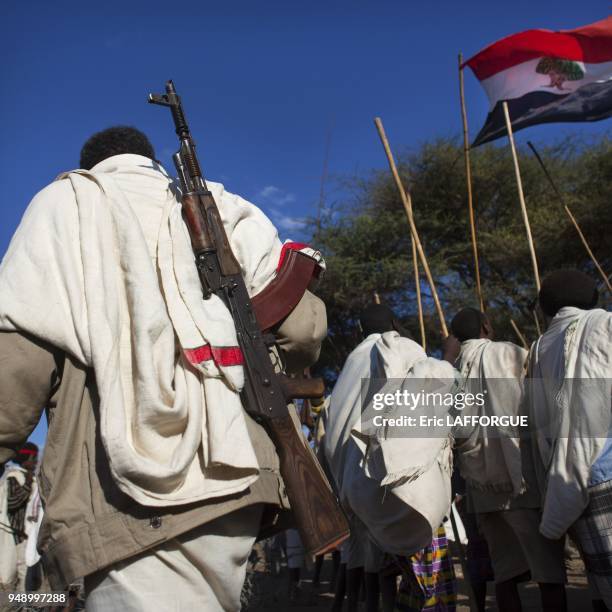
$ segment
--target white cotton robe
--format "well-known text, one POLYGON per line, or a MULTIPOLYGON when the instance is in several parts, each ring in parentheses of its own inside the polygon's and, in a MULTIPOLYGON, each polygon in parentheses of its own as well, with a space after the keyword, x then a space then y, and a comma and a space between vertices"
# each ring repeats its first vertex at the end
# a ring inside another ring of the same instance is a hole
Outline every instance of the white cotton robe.
POLYGON ((533 346, 530 357, 528 396, 529 417, 536 445, 536 466, 543 499, 540 531, 545 537, 556 539, 561 538, 586 508, 589 500, 588 485, 591 468, 603 449, 610 432, 612 385, 612 314, 600 309, 586 311, 573 307, 564 307, 555 316, 547 330, 533 346))
MULTIPOLYGON (((189 350, 201 346, 236 347, 237 339, 231 315, 219 297, 202 300, 202 293, 175 185, 158 163, 137 155, 117 155, 97 164, 92 170, 67 173, 39 193, 29 205, 0 266, 0 330, 27 332, 64 350, 94 370, 100 398, 101 436, 115 481, 122 490, 141 504, 152 506, 184 504, 243 491, 258 477, 258 466, 248 433, 239 395, 243 382, 242 365, 218 363, 214 358, 197 364, 187 357, 189 350)), ((225 191, 222 185, 209 182, 232 247, 240 263, 249 293, 256 294, 274 278, 282 247, 274 227, 257 207, 225 191)))
POLYGON ((456 373, 450 364, 428 357, 421 347, 412 340, 400 337, 396 331, 369 336, 349 355, 330 398, 324 442, 324 452, 342 502, 349 511, 355 514, 366 527, 373 540, 383 551, 394 554, 409 555, 428 545, 450 507, 451 445, 448 437, 423 439, 413 438, 387 438, 382 431, 375 435, 364 435, 360 422, 362 411, 361 380, 371 378, 401 379, 412 377, 419 379, 434 378, 454 381, 456 373))

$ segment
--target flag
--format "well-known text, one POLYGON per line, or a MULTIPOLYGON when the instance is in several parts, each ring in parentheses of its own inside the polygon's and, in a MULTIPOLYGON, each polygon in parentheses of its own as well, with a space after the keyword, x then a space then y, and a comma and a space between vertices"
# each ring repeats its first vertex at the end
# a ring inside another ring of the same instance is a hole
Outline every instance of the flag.
POLYGON ((512 35, 493 43, 464 63, 470 67, 487 93, 490 103, 490 110, 485 123, 473 144, 479 145, 507 134, 502 104, 506 99, 514 132, 539 123, 594 121, 612 116, 612 16, 595 23, 572 30, 555 31, 535 29, 512 35))

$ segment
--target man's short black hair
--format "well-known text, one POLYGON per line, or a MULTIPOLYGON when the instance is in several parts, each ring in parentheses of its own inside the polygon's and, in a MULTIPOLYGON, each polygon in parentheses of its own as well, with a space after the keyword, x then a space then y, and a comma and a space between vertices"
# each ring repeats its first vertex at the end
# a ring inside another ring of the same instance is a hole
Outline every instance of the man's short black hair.
POLYGON ((566 269, 553 272, 546 277, 542 283, 539 295, 539 302, 543 312, 550 317, 554 317, 560 309, 566 306, 571 306, 586 310, 594 308, 597 304, 599 296, 596 282, 589 276, 577 270, 566 269))
POLYGON ((37 445, 31 442, 26 442, 19 448, 15 457, 13 461, 18 464, 21 465, 26 462, 32 460, 36 460, 39 450, 37 445))
POLYGON ((80 157, 80 168, 89 170, 102 161, 113 156, 123 154, 138 154, 155 160, 154 149, 146 135, 134 127, 126 126, 114 126, 94 134, 86 141, 81 150, 80 157))
POLYGON ((366 337, 374 333, 382 333, 394 330, 395 316, 393 312, 388 306, 381 304, 371 304, 364 309, 360 316, 360 322, 363 333, 366 337))
POLYGON ((481 337, 481 329, 486 320, 486 316, 480 311, 471 307, 463 309, 457 313, 451 322, 451 330, 453 335, 461 342, 471 339, 477 339, 481 337))

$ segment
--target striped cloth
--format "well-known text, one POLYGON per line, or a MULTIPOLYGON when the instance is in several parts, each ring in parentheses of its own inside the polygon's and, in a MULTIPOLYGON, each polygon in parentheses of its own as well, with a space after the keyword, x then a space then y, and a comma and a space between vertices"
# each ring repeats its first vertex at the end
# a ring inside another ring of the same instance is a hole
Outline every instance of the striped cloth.
POLYGON ((15 477, 7 477, 8 492, 7 501, 7 508, 10 525, 14 531, 14 537, 16 545, 22 542, 26 539, 25 528, 25 518, 26 510, 32 487, 31 482, 26 482, 21 486, 15 477))
POLYGON ((571 528, 571 535, 580 548, 587 571, 589 582, 598 592, 608 607, 612 607, 612 479, 589 488, 589 505, 571 528))
POLYGON ((396 611, 401 612, 412 612, 455 611, 457 598, 454 570, 451 556, 449 550, 444 527, 440 525, 431 544, 420 551, 409 557, 400 557, 396 559, 402 570, 402 578, 396 602, 396 611))

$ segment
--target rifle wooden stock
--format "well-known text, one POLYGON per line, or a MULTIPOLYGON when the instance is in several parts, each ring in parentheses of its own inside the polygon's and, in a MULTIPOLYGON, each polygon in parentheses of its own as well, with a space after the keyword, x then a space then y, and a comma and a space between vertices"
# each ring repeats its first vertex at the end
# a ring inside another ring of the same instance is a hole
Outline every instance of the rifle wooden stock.
POLYGON ((325 387, 323 379, 319 378, 290 378, 285 375, 281 375, 280 380, 281 386, 283 390, 286 401, 294 399, 317 399, 322 397, 325 392, 325 387))
POLYGON ((268 420, 266 424, 269 432, 274 442, 279 456, 281 473, 296 521, 299 526, 303 545, 310 554, 320 555, 333 549, 349 536, 349 528, 345 516, 339 510, 337 501, 314 454, 297 428, 290 414, 286 416, 268 420))

